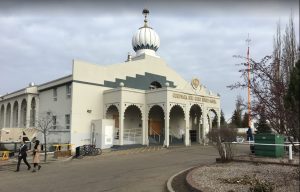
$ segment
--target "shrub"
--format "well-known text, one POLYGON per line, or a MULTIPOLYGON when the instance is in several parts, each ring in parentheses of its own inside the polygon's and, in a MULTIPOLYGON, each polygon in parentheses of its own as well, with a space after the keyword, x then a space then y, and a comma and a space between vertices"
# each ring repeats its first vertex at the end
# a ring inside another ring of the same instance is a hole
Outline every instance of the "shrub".
POLYGON ((249 191, 252 192, 273 192, 274 190, 274 185, 271 183, 266 181, 262 181, 256 180, 256 181, 253 186, 250 187, 249 191))
POLYGON ((231 161, 233 158, 234 153, 233 150, 233 144, 232 146, 231 142, 235 141, 237 135, 237 131, 236 129, 224 128, 215 128, 211 129, 207 135, 207 136, 210 140, 215 145, 218 150, 222 162, 231 161))

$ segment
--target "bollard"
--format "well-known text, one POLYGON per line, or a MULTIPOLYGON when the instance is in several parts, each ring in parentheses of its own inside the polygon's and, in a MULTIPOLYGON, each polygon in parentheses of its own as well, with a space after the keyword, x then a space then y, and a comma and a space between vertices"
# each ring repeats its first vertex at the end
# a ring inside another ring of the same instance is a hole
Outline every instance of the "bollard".
POLYGON ((292 158, 292 144, 289 144, 289 161, 290 161, 294 160, 292 158))

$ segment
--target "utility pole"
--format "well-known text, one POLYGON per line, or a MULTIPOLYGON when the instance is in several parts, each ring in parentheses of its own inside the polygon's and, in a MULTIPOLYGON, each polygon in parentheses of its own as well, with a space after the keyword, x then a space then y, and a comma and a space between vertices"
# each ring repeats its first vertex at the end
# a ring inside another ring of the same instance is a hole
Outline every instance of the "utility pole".
POLYGON ((251 39, 249 37, 249 32, 248 34, 248 38, 246 40, 248 48, 247 49, 247 56, 248 72, 248 125, 251 129, 251 99, 250 90, 251 92, 250 85, 250 43, 251 39))

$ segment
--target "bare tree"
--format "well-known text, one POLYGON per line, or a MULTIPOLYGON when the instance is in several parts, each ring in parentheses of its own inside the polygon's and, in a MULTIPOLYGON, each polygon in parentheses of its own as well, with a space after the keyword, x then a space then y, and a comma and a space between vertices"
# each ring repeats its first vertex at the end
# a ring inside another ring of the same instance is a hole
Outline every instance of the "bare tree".
POLYGON ((42 116, 40 116, 36 123, 36 129, 40 132, 42 133, 44 140, 44 160, 46 163, 47 159, 47 137, 49 133, 50 130, 54 127, 56 123, 54 118, 52 112, 48 111, 47 113, 42 116))
MULTIPOLYGON (((272 129, 281 134, 292 136, 299 140, 299 135, 295 135, 293 129, 299 129, 299 127, 290 127, 288 115, 290 114, 290 110, 285 107, 285 98, 287 94, 288 86, 290 78, 290 73, 295 65, 296 57, 296 48, 294 27, 292 17, 289 24, 286 28, 286 32, 282 39, 280 27, 280 23, 277 24, 277 31, 274 40, 274 50, 273 55, 265 56, 261 61, 257 62, 250 58, 250 68, 251 76, 250 85, 252 97, 251 106, 252 110, 251 117, 260 116, 263 112, 272 129)), ((240 64, 241 68, 239 71, 241 74, 241 81, 229 86, 230 89, 241 88, 247 88, 248 84, 247 74, 248 72, 247 65, 248 67, 247 61, 240 64)), ((246 61, 246 58, 242 56, 234 56, 240 58, 246 61)))

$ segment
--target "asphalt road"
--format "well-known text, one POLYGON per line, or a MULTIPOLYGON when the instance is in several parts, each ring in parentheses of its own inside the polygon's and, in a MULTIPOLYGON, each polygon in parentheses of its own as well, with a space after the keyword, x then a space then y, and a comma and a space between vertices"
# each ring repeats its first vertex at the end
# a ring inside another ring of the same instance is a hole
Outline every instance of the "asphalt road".
POLYGON ((22 164, 20 172, 14 172, 15 167, 9 166, 1 169, 0 174, 0 191, 7 192, 7 191, 42 192, 117 192, 121 191, 136 192, 159 192, 164 191, 167 179, 174 174, 182 170, 193 166, 214 163, 215 159, 218 155, 217 150, 211 146, 195 145, 191 147, 177 147, 155 151, 136 153, 125 153, 113 155, 90 157, 79 160, 75 159, 67 162, 56 162, 44 165, 40 171, 35 173, 26 170, 26 166, 22 164))

